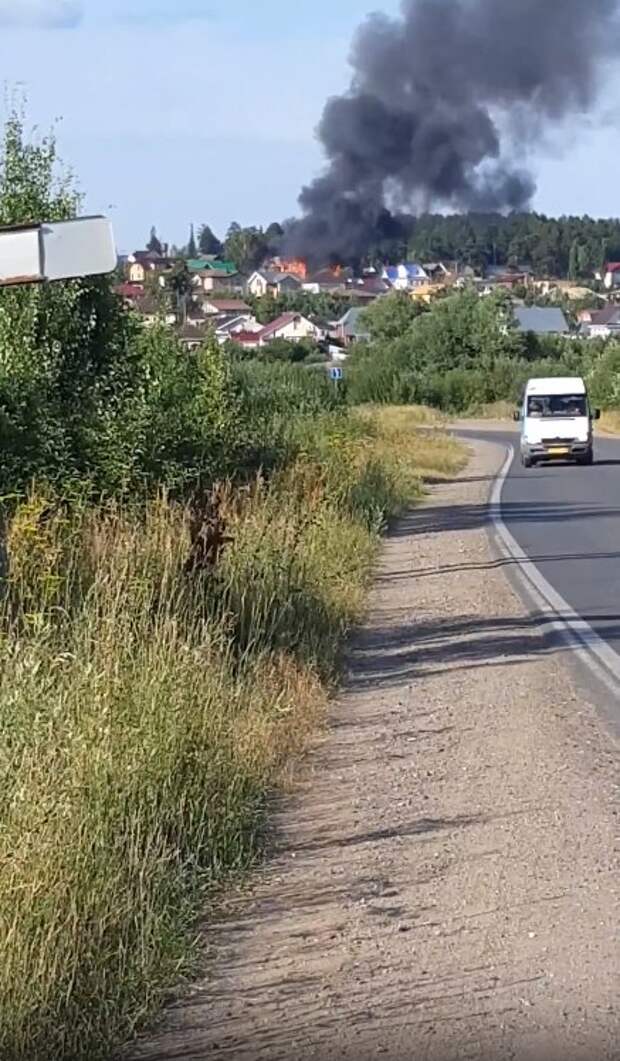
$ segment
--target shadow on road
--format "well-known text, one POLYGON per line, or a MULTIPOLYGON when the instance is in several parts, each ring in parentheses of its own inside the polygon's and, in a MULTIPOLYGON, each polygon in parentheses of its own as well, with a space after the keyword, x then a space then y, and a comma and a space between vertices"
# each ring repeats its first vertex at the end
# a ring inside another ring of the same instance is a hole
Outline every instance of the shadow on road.
MULTIPOLYGON (((382 585, 387 585, 410 578, 421 579, 437 577, 448 574, 459 574, 469 572, 489 572, 502 569, 522 567, 523 561, 510 557, 503 557, 481 563, 473 563, 465 562, 458 564, 420 569, 410 568, 377 576, 377 584, 382 585)), ((620 560, 620 550, 611 552, 564 553, 552 554, 533 554, 527 558, 535 565, 562 562, 598 561, 620 560)))
MULTIPOLYGON (((360 631, 351 652, 349 686, 353 689, 385 687, 447 671, 502 666, 517 666, 531 659, 568 649, 562 630, 557 630, 557 617, 533 616, 480 618, 464 615, 455 619, 408 622, 360 631)), ((586 622, 606 623, 606 635, 609 639, 620 638, 620 612, 611 614, 583 617, 586 622)))
MULTIPOLYGON (((410 512, 391 531, 391 537, 400 538, 424 534, 433 534, 483 528, 491 525, 493 514, 487 503, 472 505, 451 505, 429 508, 421 507, 410 512)), ((600 519, 619 519, 620 507, 601 504, 566 502, 502 502, 502 518, 507 525, 523 523, 550 524, 583 521, 591 522, 600 519)))

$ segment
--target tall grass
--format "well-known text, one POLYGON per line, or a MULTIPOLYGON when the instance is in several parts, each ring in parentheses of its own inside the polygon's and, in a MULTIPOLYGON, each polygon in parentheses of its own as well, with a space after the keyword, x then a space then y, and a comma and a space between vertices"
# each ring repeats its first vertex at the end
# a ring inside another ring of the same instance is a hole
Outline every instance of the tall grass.
POLYGON ((600 429, 603 433, 614 434, 620 434, 620 410, 607 409, 602 411, 600 425, 600 429))
POLYGON ((0 1054, 3 1059, 102 1058, 160 1008, 164 997, 192 970, 194 919, 206 896, 232 873, 247 868, 260 850, 267 795, 322 718, 344 633, 360 615, 378 534, 386 518, 418 496, 420 456, 427 471, 455 471, 462 453, 448 440, 422 441, 401 418, 384 411, 371 421, 328 414, 300 428, 300 457, 265 483, 259 477, 247 490, 225 490, 224 510, 232 543, 213 572, 188 574, 189 513, 161 497, 139 515, 112 504, 95 510, 35 493, 12 516, 8 529, 9 572, 4 589, 0 641, 0 1054))

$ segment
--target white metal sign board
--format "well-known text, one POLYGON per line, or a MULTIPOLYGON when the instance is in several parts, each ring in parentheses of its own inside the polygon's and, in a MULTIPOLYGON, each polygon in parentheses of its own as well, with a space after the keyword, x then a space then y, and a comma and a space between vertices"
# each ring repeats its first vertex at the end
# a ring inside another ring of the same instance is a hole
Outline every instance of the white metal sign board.
POLYGON ((0 286, 61 280, 110 273, 116 268, 117 258, 111 223, 105 217, 92 217, 60 222, 54 222, 5 228, 0 228, 0 286))

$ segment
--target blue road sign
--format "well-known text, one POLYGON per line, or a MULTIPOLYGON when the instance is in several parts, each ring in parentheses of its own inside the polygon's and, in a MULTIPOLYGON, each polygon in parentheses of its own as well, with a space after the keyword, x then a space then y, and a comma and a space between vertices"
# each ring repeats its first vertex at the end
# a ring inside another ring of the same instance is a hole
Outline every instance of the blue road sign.
POLYGON ((329 371, 330 377, 333 381, 339 381, 343 379, 343 369, 339 367, 331 367, 329 371))

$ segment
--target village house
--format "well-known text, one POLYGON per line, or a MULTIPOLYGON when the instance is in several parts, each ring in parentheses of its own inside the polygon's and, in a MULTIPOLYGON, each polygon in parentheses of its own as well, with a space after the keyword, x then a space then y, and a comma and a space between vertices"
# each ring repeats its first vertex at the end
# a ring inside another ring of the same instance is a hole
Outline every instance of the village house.
POLYGON ((260 333, 260 345, 262 346, 277 339, 281 339, 296 342, 307 339, 319 342, 324 338, 324 331, 306 317, 298 313, 290 312, 282 315, 272 322, 264 327, 260 333))
POLYGON ((620 334, 620 306, 614 305, 609 305, 600 310, 584 310, 578 315, 579 323, 579 333, 582 337, 592 339, 605 339, 620 334))
POLYGON ((128 282, 124 282, 115 286, 114 290, 117 295, 124 300, 127 305, 133 307, 138 300, 143 297, 145 293, 145 287, 141 284, 128 282))
POLYGON ((420 264, 414 263, 405 263, 395 266, 385 266, 381 277, 387 281, 393 289, 403 291, 409 291, 420 285, 428 284, 429 280, 429 276, 420 264))
POLYGON ((227 292, 232 290, 239 289, 239 285, 234 276, 224 271, 214 270, 202 270, 193 274, 193 280, 195 287, 205 294, 209 295, 227 292))
POLYGON ((363 309, 359 307, 351 307, 336 323, 330 334, 335 339, 341 342, 345 348, 356 342, 365 341, 369 340, 370 336, 366 328, 361 321, 361 316, 363 309))
MULTIPOLYGON (((482 279, 476 272, 475 267, 468 265, 461 265, 455 263, 454 271, 450 274, 450 278, 457 289, 461 289, 472 286, 478 286, 483 283, 482 279)), ((489 284, 489 291, 492 289, 489 284)))
POLYGON ((346 293, 350 297, 352 302, 356 302, 361 305, 370 303, 379 297, 388 293, 391 289, 391 285, 380 276, 375 273, 368 273, 360 277, 347 280, 345 287, 346 293))
POLYGON ((258 322, 254 316, 249 313, 242 314, 232 314, 218 320, 217 326, 215 330, 215 334, 218 342, 222 344, 232 339, 236 339, 237 334, 252 334, 257 336, 257 341, 256 345, 258 345, 258 337, 264 327, 258 322))
POLYGON ((285 293, 295 293, 301 289, 301 280, 295 275, 278 271, 257 270, 250 277, 247 283, 247 292, 254 297, 260 298, 270 295, 277 297, 285 293))
POLYGON ((188 259, 186 265, 196 287, 206 294, 229 291, 242 291, 246 280, 238 271, 234 263, 222 261, 210 258, 188 259))
POLYGON ((208 321, 208 315, 203 307, 196 301, 192 299, 186 302, 185 306, 182 306, 180 315, 184 318, 183 323, 196 327, 202 327, 206 325, 208 321))
POLYGON ((352 269, 337 266, 332 268, 326 268, 319 271, 308 276, 302 285, 304 290, 316 295, 323 293, 333 294, 346 293, 347 284, 354 279, 354 274, 352 269))
POLYGON ((175 325, 177 319, 175 314, 159 300, 150 294, 146 293, 133 302, 133 307, 140 317, 143 324, 148 327, 151 327, 158 323, 163 323, 169 326, 175 325))
POLYGON ((243 300, 231 298, 211 298, 203 300, 203 308, 208 317, 217 318, 218 316, 231 315, 251 314, 251 308, 243 300))
POLYGON ((509 266, 499 265, 490 265, 484 271, 483 286, 485 294, 490 293, 495 290, 502 289, 507 289, 511 290, 517 287, 528 286, 532 281, 532 276, 531 269, 526 266, 521 266, 517 269, 509 266))
POLYGON ((263 268, 268 271, 284 273, 295 276, 302 282, 306 279, 308 272, 306 263, 300 259, 289 259, 276 256, 263 263, 263 268))
POLYGON ((174 264, 170 259, 150 251, 137 251, 127 257, 126 268, 128 282, 136 284, 144 284, 148 275, 156 275, 160 277, 174 264))
POLYGON ((443 283, 448 282, 453 277, 456 270, 451 268, 450 266, 443 262, 422 263, 422 268, 432 282, 437 283, 443 283))
POLYGON ((604 285, 607 290, 615 290, 620 288, 620 262, 609 262, 604 266, 602 274, 602 280, 604 285))
POLYGON ((514 319, 518 331, 522 333, 532 333, 539 336, 555 336, 560 335, 569 336, 570 328, 562 309, 550 307, 527 307, 519 306, 514 309, 514 319))
POLYGON ((209 337, 211 333, 209 328, 205 326, 198 326, 190 324, 186 324, 177 330, 176 334, 178 340, 187 351, 191 352, 197 349, 205 343, 209 337))
POLYGON ((230 336, 230 340, 242 347, 250 350, 257 349, 260 345, 261 331, 237 331, 230 336))
POLYGON ((440 282, 436 282, 429 279, 427 282, 416 286, 409 292, 410 298, 419 302, 429 303, 446 289, 448 285, 440 282))

